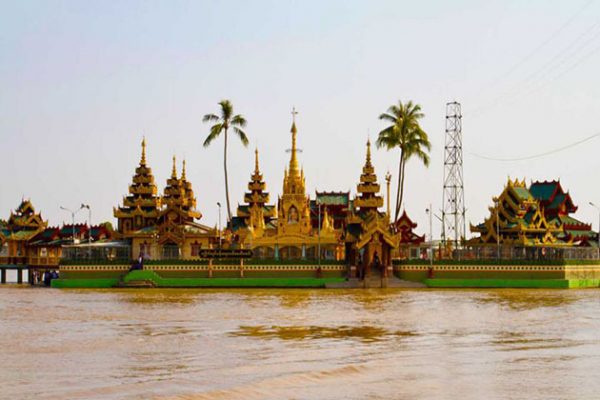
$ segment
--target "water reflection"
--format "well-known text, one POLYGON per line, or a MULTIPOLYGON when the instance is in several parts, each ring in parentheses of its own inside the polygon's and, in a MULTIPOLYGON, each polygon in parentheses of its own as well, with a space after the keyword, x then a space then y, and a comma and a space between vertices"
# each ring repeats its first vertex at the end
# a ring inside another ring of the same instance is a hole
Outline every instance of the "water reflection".
POLYGON ((477 301, 484 303, 492 303, 504 306, 514 310, 532 310, 538 308, 546 308, 544 307, 559 308, 577 301, 577 296, 569 290, 557 289, 553 290, 541 289, 524 290, 514 289, 496 289, 487 291, 474 291, 481 295, 476 297, 477 301))
POLYGON ((240 326, 238 330, 230 333, 233 336, 242 336, 259 338, 289 340, 300 340, 331 339, 342 340, 353 339, 365 342, 371 342, 380 341, 392 337, 405 337, 416 336, 415 332, 390 331, 383 328, 371 326, 341 326, 337 327, 315 326, 240 326))

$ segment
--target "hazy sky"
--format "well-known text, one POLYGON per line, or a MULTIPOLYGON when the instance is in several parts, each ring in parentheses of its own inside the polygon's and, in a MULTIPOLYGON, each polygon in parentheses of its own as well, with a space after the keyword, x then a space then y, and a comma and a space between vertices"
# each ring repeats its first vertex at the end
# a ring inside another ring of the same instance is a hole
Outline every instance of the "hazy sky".
MULTIPOLYGON (((538 180, 559 178, 579 206, 578 218, 597 224, 597 213, 587 202, 600 202, 598 178, 600 138, 557 154, 528 161, 501 163, 476 158, 472 153, 496 157, 528 156, 557 148, 599 132, 600 95, 600 3, 586 0, 494 1, 299 1, 258 2, 108 1, 0 1, 0 140, 3 164, 0 197, 0 217, 5 219, 25 195, 55 225, 71 219, 58 206, 75 207, 83 202, 92 204, 94 222, 113 220, 112 208, 121 202, 139 159, 142 134, 148 139, 148 160, 161 191, 170 172, 172 155, 185 158, 204 224, 215 225, 217 217, 216 201, 224 201, 221 140, 206 149, 201 146, 209 128, 200 121, 203 114, 217 111, 217 102, 227 97, 247 119, 251 148, 245 149, 235 139, 230 148, 230 180, 232 208, 241 200, 253 167, 254 145, 261 150, 261 165, 273 203, 281 192, 283 172, 288 159, 292 105, 298 108, 298 138, 309 194, 317 190, 355 190, 363 162, 367 136, 374 138, 383 125, 377 116, 398 99, 418 101, 426 115, 422 123, 433 143, 429 170, 413 160, 407 166, 406 207, 424 233, 428 229, 425 209, 431 201, 435 209, 441 208, 442 192, 445 103, 454 100, 462 102, 467 221, 481 222, 494 195, 500 193, 508 176, 538 180)), ((398 153, 378 149, 373 156, 380 182, 387 169, 396 173, 398 153)), ((84 222, 87 216, 82 212, 77 221, 84 222)))

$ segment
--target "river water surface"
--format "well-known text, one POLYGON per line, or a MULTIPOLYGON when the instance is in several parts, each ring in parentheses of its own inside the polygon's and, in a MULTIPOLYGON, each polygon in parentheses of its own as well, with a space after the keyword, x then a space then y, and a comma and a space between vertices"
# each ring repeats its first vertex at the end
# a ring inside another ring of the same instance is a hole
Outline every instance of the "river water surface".
POLYGON ((600 399, 600 290, 158 290, 59 290, 11 285, 0 287, 0 399, 431 399, 600 399))

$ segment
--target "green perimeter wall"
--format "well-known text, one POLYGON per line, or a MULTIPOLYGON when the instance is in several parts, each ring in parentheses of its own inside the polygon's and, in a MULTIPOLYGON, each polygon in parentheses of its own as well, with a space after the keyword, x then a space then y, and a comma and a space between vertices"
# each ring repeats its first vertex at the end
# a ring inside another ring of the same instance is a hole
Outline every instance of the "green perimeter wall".
POLYGON ((211 278, 206 265, 145 266, 144 270, 128 272, 129 267, 125 265, 117 265, 103 266, 98 264, 87 266, 67 266, 60 270, 60 279, 53 281, 53 287, 61 288, 76 287, 113 287, 119 284, 122 280, 131 281, 133 277, 137 276, 142 279, 143 273, 153 277, 153 281, 157 286, 172 287, 324 287, 326 283, 343 281, 346 276, 346 267, 342 265, 324 265, 319 274, 317 265, 246 265, 241 270, 239 265, 224 266, 222 265, 214 266, 211 278))

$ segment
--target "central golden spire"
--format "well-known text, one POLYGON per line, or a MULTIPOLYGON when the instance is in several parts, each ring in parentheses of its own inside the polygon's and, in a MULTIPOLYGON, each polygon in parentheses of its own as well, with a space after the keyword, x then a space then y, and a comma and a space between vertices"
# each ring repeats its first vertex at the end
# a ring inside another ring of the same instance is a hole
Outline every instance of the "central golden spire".
POLYGON ((291 157, 289 167, 289 177, 299 176, 299 169, 297 157, 296 152, 297 154, 296 138, 297 134, 297 130, 295 122, 295 117, 297 113, 295 106, 292 111, 293 121, 291 129, 292 136, 292 140, 291 157))

